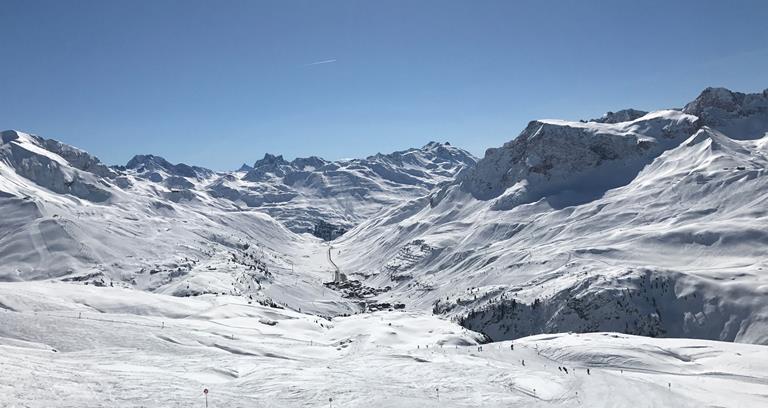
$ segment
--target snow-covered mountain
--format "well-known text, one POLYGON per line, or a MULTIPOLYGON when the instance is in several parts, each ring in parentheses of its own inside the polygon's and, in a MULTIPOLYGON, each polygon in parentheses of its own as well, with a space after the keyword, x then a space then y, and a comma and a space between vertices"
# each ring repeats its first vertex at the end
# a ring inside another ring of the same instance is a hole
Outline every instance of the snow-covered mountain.
MULTIPOLYGON (((319 222, 332 223, 348 227, 390 206, 427 194, 435 185, 450 181, 456 173, 475 162, 470 154, 446 144, 430 143, 424 147, 357 160, 330 162, 317 158, 297 159, 289 163, 279 157, 268 155, 247 172, 218 173, 196 166, 173 164, 155 155, 137 155, 124 166, 107 167, 90 154, 59 142, 16 131, 4 131, 0 148, 0 210, 4 214, 0 229, 0 281, 56 279, 97 284, 125 286, 185 296, 204 293, 234 293, 270 303, 282 284, 293 290, 280 294, 301 299, 325 291, 323 284, 333 274, 320 241, 306 232, 319 222), (294 275, 286 276, 284 272, 301 270, 294 275), (297 283, 297 275, 306 278, 297 283)), ((329 290, 324 300, 313 305, 316 311, 332 314, 345 313, 355 309, 353 302, 345 301, 329 290)))
POLYGON ((768 211, 768 139, 766 131, 768 93, 745 95, 721 89, 707 89, 684 109, 653 112, 627 122, 610 123, 543 120, 531 122, 517 138, 496 149, 489 149, 477 165, 428 197, 409 202, 355 228, 338 241, 340 264, 364 277, 372 285, 392 285, 391 298, 403 299, 408 308, 433 308, 434 312, 459 319, 466 327, 481 331, 496 339, 510 339, 543 332, 584 331, 615 331, 656 336, 691 337, 768 344, 768 211))

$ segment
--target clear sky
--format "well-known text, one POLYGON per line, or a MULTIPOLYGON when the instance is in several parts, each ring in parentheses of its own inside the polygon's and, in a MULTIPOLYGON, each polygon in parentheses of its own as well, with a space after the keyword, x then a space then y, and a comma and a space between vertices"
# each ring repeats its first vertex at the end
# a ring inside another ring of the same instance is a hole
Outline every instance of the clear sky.
POLYGON ((707 86, 725 86, 735 90, 754 92, 768 87, 768 1, 619 1, 515 1, 323 0, 175 1, 1 0, 0 5, 0 128, 24 130, 86 149, 109 164, 123 164, 135 154, 154 153, 171 160, 226 170, 260 159, 266 151, 290 157, 316 155, 331 159, 356 157, 420 146, 431 140, 449 141, 478 155, 515 137, 528 121, 537 118, 579 119, 600 116, 604 111, 632 107, 649 110, 683 105, 707 86))

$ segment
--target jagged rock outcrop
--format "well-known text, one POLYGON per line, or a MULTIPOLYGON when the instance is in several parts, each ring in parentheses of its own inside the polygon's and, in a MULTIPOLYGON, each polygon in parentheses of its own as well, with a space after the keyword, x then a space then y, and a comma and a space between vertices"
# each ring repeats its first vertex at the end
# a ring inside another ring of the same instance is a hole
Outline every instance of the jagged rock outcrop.
POLYGON ((390 205, 427 194, 435 185, 452 181, 459 172, 473 165, 476 160, 470 154, 447 143, 431 142, 421 148, 371 156, 364 159, 329 161, 314 156, 288 161, 280 155, 267 154, 260 160, 256 161, 239 180, 223 175, 208 186, 208 193, 215 197, 227 199, 252 208, 259 208, 285 223, 294 232, 313 231, 317 219, 322 219, 332 224, 348 228, 380 211, 390 205))
POLYGON ((591 119, 587 122, 604 123, 613 124, 632 121, 637 119, 648 114, 648 112, 640 110, 633 109, 625 109, 614 112, 610 111, 606 113, 600 118, 595 119, 591 119))
POLYGON ((0 145, 0 160, 13 169, 16 174, 32 181, 38 185, 59 194, 70 194, 82 199, 95 202, 102 202, 108 200, 111 195, 100 179, 104 177, 114 177, 115 173, 102 164, 94 157, 84 152, 59 143, 21 132, 11 130, 2 132, 2 145, 0 145), (67 158, 74 161, 70 163, 67 158))
POLYGON ((136 155, 124 166, 128 169, 135 170, 140 173, 149 172, 156 172, 161 171, 171 175, 183 177, 194 178, 200 179, 212 176, 214 173, 212 170, 196 166, 192 166, 182 163, 176 164, 172 164, 162 157, 153 155, 136 155))
POLYGON ((483 159, 473 168, 464 173, 461 178, 462 188, 481 200, 498 199, 497 209, 506 209, 550 195, 558 195, 555 200, 563 200, 563 204, 572 204, 599 194, 610 188, 626 184, 647 164, 664 151, 678 144, 699 129, 698 118, 678 111, 660 111, 632 121, 613 124, 605 123, 589 123, 547 120, 531 121, 518 137, 499 148, 488 149, 483 159), (572 197, 567 197, 565 193, 572 193, 572 197))
POLYGON ((732 138, 744 140, 763 137, 768 130, 768 88, 760 93, 748 93, 734 92, 724 88, 707 88, 694 100, 684 107, 683 112, 694 115, 700 118, 702 124, 726 133, 732 138))

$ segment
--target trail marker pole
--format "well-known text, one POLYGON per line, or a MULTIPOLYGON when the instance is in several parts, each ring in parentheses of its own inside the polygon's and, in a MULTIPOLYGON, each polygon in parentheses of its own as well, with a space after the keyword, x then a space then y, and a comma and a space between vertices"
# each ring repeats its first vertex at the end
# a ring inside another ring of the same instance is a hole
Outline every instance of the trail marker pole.
POLYGON ((203 391, 203 392, 205 396, 205 407, 208 408, 208 401, 207 396, 209 391, 206 387, 203 391))

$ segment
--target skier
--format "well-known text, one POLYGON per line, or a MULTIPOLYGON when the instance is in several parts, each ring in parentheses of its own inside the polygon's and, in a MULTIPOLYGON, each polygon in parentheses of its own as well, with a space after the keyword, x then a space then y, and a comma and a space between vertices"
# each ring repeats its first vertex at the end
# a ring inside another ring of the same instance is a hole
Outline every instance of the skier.
POLYGON ((587 370, 587 374, 590 375, 592 374, 590 374, 590 370, 588 367, 587 370))
POLYGON ((522 366, 525 366, 525 361, 523 360, 525 359, 521 360, 522 364, 522 366))
POLYGON ((514 350, 514 344, 510 344, 510 348, 513 352, 514 350))

